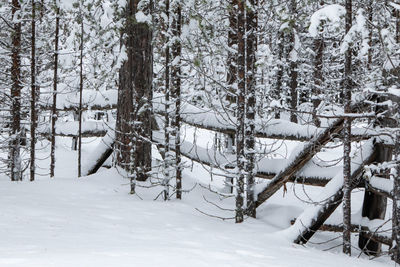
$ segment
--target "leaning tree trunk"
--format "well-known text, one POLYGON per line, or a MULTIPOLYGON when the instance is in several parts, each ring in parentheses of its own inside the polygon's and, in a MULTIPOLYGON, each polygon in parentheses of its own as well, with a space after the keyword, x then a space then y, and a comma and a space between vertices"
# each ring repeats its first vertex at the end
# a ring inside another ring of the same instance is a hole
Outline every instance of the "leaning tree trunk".
MULTIPOLYGON (((351 160, 350 156, 351 148, 351 118, 346 117, 344 123, 344 137, 343 141, 344 145, 343 168, 344 185, 343 190, 343 253, 351 255, 351 193, 352 189, 351 172, 351 160)), ((345 62, 344 85, 344 113, 351 113, 351 108, 352 70, 352 50, 349 46, 345 54, 345 62)), ((352 0, 346 0, 346 33, 349 32, 352 25, 352 0)))
POLYGON ((12 0, 12 19, 18 21, 13 23, 12 42, 12 50, 11 57, 12 61, 11 74, 12 83, 11 92, 11 102, 12 100, 11 113, 12 123, 11 123, 10 156, 10 174, 12 182, 22 180, 22 171, 20 150, 21 138, 21 90, 22 88, 21 79, 21 23, 14 17, 20 15, 21 7, 19 0, 12 0))
MULTIPOLYGON (((153 59, 152 52, 152 30, 150 25, 144 21, 137 21, 135 15, 138 11, 139 0, 131 0, 127 2, 126 14, 127 18, 124 30, 126 38, 123 42, 126 48, 127 54, 127 58, 124 62, 120 70, 119 92, 117 112, 116 141, 115 146, 117 151, 116 164, 130 173, 131 185, 131 193, 134 193, 136 180, 143 181, 147 179, 148 173, 151 169, 151 122, 152 78, 153 72, 152 63, 153 59)), ((150 14, 151 4, 145 6, 141 6, 143 12, 150 14)))

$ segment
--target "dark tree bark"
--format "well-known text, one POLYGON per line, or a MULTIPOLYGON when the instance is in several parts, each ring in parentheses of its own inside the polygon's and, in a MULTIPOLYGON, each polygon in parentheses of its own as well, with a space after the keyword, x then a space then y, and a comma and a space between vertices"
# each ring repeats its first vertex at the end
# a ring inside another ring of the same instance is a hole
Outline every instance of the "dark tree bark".
MULTIPOLYGON (((22 171, 20 150, 21 140, 21 91, 22 87, 21 80, 21 22, 19 21, 13 23, 12 41, 12 48, 11 57, 12 61, 11 74, 12 83, 11 92, 12 105, 11 110, 12 123, 11 127, 10 154, 10 174, 12 182, 22 180, 22 171)), ((18 15, 21 10, 21 6, 19 0, 12 0, 12 9, 11 9, 13 20, 18 15)))
POLYGON ((244 216, 244 208, 243 210, 244 199, 245 158, 244 130, 245 122, 245 90, 246 85, 245 76, 245 56, 246 52, 245 47, 245 5, 244 0, 238 0, 238 29, 237 33, 238 37, 238 54, 237 58, 238 74, 237 110, 237 118, 236 141, 237 165, 236 194, 236 211, 235 220, 237 224, 243 222, 244 216))
MULTIPOLYGON (((229 105, 236 102, 236 92, 235 85, 237 81, 237 70, 236 61, 238 40, 237 35, 237 11, 238 5, 237 0, 231 0, 228 9, 229 20, 228 41, 228 47, 229 47, 227 63, 228 70, 227 75, 227 100, 229 105)), ((226 153, 232 154, 234 153, 233 148, 235 144, 235 134, 226 134, 226 153)), ((233 178, 227 177, 225 182, 226 186, 228 192, 233 193, 233 178)))
POLYGON ((32 11, 31 18, 31 130, 30 128, 31 136, 30 159, 30 181, 35 181, 35 160, 36 128, 37 121, 36 108, 36 99, 37 95, 36 76, 36 5, 35 0, 31 0, 32 11))
MULTIPOLYGON (((314 62, 313 79, 314 83, 312 89, 313 119, 313 123, 314 121, 315 126, 320 127, 320 121, 317 116, 317 110, 321 102, 321 91, 324 78, 323 77, 323 56, 325 48, 325 42, 322 35, 316 38, 313 43, 315 55, 314 62)), ((319 5, 321 8, 324 4, 324 1, 320 1, 319 5)))
POLYGON ((174 8, 174 16, 172 24, 172 33, 175 41, 172 49, 173 63, 171 71, 172 89, 172 97, 175 103, 175 111, 174 117, 172 121, 172 125, 174 129, 173 132, 175 140, 175 157, 176 179, 176 195, 177 199, 182 199, 182 178, 181 155, 180 146, 181 140, 180 136, 181 120, 180 114, 181 104, 181 59, 180 61, 182 47, 180 39, 181 31, 181 5, 180 1, 176 1, 174 8))
MULTIPOLYGON (((343 196, 343 223, 344 227, 343 232, 343 253, 351 255, 351 193, 352 189, 351 182, 351 160, 350 156, 351 148, 351 118, 346 117, 344 121, 344 135, 343 144, 344 148, 343 165, 343 175, 344 179, 343 196)), ((351 113, 352 68, 352 50, 349 46, 345 54, 344 86, 344 113, 351 113)), ((346 11, 346 15, 345 19, 346 23, 346 33, 348 33, 352 25, 352 0, 346 0, 345 5, 346 11)))
POLYGON ((80 45, 80 62, 79 66, 80 70, 80 78, 79 95, 79 99, 78 118, 79 122, 78 133, 78 177, 81 177, 82 161, 82 114, 83 108, 82 104, 83 98, 82 100, 83 94, 83 78, 84 80, 83 73, 83 60, 84 38, 84 21, 83 14, 81 14, 81 19, 80 23, 81 23, 80 45))
POLYGON ((53 87, 53 100, 51 116, 51 148, 50 173, 50 177, 54 177, 55 173, 55 166, 56 158, 55 160, 56 138, 56 131, 55 127, 58 116, 57 111, 57 97, 58 75, 58 59, 59 39, 59 35, 60 13, 60 9, 58 5, 58 1, 56 0, 54 2, 56 14, 55 36, 54 43, 55 50, 54 53, 54 64, 53 87))
MULTIPOLYGON (((152 28, 145 22, 138 22, 135 17, 138 10, 138 6, 139 0, 131 0, 127 2, 126 13, 126 24, 124 30, 127 39, 123 40, 127 53, 127 57, 120 70, 119 94, 118 98, 116 134, 117 165, 131 173, 131 193, 134 193, 136 180, 143 181, 147 179, 148 173, 151 169, 151 122, 152 78, 153 72, 152 63, 153 59, 152 52, 152 28)), ((150 13, 151 3, 145 7, 144 11, 150 13)))
MULTIPOLYGON (((298 98, 298 94, 297 90, 298 84, 298 67, 297 56, 295 59, 292 54, 291 56, 289 56, 290 64, 290 74, 289 72, 290 78, 290 109, 291 107, 290 120, 292 122, 297 123, 297 114, 296 114, 298 98)), ((291 32, 290 35, 290 53, 294 54, 298 53, 295 51, 296 47, 295 43, 296 43, 295 33, 296 33, 295 25, 295 21, 296 11, 297 7, 296 0, 291 0, 290 5, 290 10, 292 17, 290 23, 291 32)))
POLYGON ((165 54, 165 112, 164 120, 165 118, 164 135, 165 140, 164 149, 164 153, 165 167, 166 169, 164 175, 166 176, 163 183, 164 189, 164 199, 165 201, 169 199, 169 192, 170 170, 169 170, 171 162, 170 147, 170 118, 171 114, 169 113, 170 105, 169 103, 170 99, 170 46, 169 42, 170 18, 170 0, 165 0, 165 12, 167 17, 167 21, 165 23, 166 40, 165 41, 166 45, 165 54))
MULTIPOLYGON (((280 101, 282 89, 283 82, 284 64, 283 66, 284 54, 284 34, 281 30, 278 35, 278 70, 276 76, 276 86, 274 95, 277 101, 280 101)), ((275 110, 275 119, 280 119, 280 114, 279 110, 275 110)))
POLYGON ((396 134, 395 153, 395 160, 397 161, 396 170, 396 174, 393 178, 393 202, 392 237, 393 242, 392 253, 392 258, 396 263, 400 264, 400 206, 400 162, 400 133, 398 130, 396 134))
POLYGON ((246 113, 245 136, 245 141, 246 152, 245 154, 246 160, 247 192, 246 190, 247 198, 247 215, 256 218, 256 209, 254 192, 255 180, 255 123, 256 101, 256 81, 255 77, 256 71, 256 60, 257 38, 257 14, 256 12, 257 8, 255 0, 248 0, 249 5, 246 9, 246 24, 247 30, 246 34, 247 38, 246 40, 247 44, 246 61, 247 66, 246 77, 246 85, 247 89, 246 96, 246 113))

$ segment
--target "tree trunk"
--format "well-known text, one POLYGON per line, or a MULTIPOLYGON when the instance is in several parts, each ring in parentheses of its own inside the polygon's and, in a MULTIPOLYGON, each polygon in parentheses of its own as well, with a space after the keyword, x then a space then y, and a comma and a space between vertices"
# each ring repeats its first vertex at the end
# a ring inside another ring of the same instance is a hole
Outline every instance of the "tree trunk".
MULTIPOLYGON (((317 116, 317 110, 321 102, 321 92, 323 81, 323 56, 325 47, 325 43, 324 39, 322 35, 319 35, 314 41, 314 51, 316 54, 314 60, 314 64, 313 79, 314 83, 312 89, 312 93, 313 115, 313 121, 316 127, 320 127, 320 121, 317 116)), ((320 1, 319 7, 321 7, 324 5, 324 1, 320 1)))
MULTIPOLYGON (((344 145, 343 168, 344 185, 343 190, 343 223, 344 227, 343 232, 343 253, 351 255, 351 193, 352 189, 351 172, 351 160, 350 156, 351 148, 351 119, 347 117, 344 122, 344 137, 343 141, 344 145)), ((344 113, 351 113, 351 101, 352 79, 352 48, 349 47, 345 54, 344 90, 344 113)), ((346 33, 348 33, 352 25, 352 0, 346 0, 346 33)))
POLYGON ((56 10, 56 17, 55 34, 54 45, 55 49, 54 54, 54 64, 53 87, 53 99, 51 117, 51 152, 50 173, 50 177, 54 177, 55 173, 55 166, 56 158, 55 160, 56 138, 56 122, 58 117, 57 110, 57 97, 58 75, 58 61, 59 33, 60 11, 57 0, 55 0, 54 3, 56 10))
MULTIPOLYGON (((11 94, 12 105, 11 110, 12 123, 11 128, 10 153, 10 174, 12 182, 22 180, 22 171, 20 150, 21 140, 21 91, 22 87, 21 80, 21 22, 13 22, 12 43, 12 50, 11 57, 12 61, 11 74, 12 83, 11 94)), ((12 0, 12 14, 13 20, 16 20, 15 16, 20 16, 21 6, 19 0, 12 0)))
POLYGON ((36 133, 36 125, 37 121, 36 108, 36 97, 37 92, 36 88, 36 16, 35 11, 36 13, 36 7, 35 0, 31 0, 32 11, 31 26, 31 130, 30 128, 31 136, 30 159, 30 181, 35 181, 35 155, 36 133))
MULTIPOLYGON (((138 22, 135 17, 138 10, 138 6, 139 0, 131 0, 127 2, 126 14, 127 18, 124 32, 127 38, 123 41, 127 52, 127 57, 120 70, 119 92, 117 112, 116 139, 116 144, 117 155, 116 159, 117 165, 123 168, 131 174, 131 192, 134 193, 136 180, 143 181, 147 179, 148 173, 151 169, 151 122, 152 78, 153 72, 152 63, 153 59, 152 52, 152 30, 150 25, 145 22, 138 22)), ((151 13, 151 4, 144 6, 144 13, 151 13)))
POLYGON ((172 160, 170 153, 170 112, 169 114, 170 105, 169 100, 170 102, 170 43, 169 45, 170 38, 169 34, 170 34, 170 0, 165 0, 165 12, 167 17, 167 21, 165 23, 166 40, 165 41, 166 45, 165 54, 165 113, 164 120, 165 118, 164 133, 165 138, 164 147, 164 161, 165 161, 164 165, 165 169, 164 172, 164 179, 163 183, 164 189, 164 199, 165 201, 169 199, 169 186, 171 171, 170 171, 172 160))
POLYGON ((291 44, 290 49, 290 54, 289 58, 290 62, 290 106, 291 110, 290 115, 290 122, 298 123, 296 110, 297 110, 298 93, 297 89, 298 85, 298 66, 297 59, 296 42, 296 38, 295 19, 297 6, 296 4, 296 0, 291 0, 290 6, 290 10, 292 17, 290 23, 291 32, 290 35, 290 40, 291 44))
POLYGON ((257 15, 256 13, 257 7, 254 0, 249 0, 248 2, 250 6, 247 7, 246 23, 247 27, 246 39, 247 45, 246 47, 247 51, 247 56, 246 61, 247 67, 246 86, 247 84, 246 101, 246 114, 245 135, 245 139, 246 153, 245 151, 246 162, 247 190, 246 189, 247 197, 247 215, 256 218, 256 209, 254 192, 255 180, 255 125, 256 99, 256 81, 255 77, 256 73, 256 65, 255 67, 256 60, 257 38, 257 15))
POLYGON ((81 14, 81 24, 80 45, 80 76, 79 97, 79 108, 78 112, 79 116, 78 121, 79 119, 78 138, 78 177, 81 177, 82 161, 82 114, 83 106, 82 108, 83 86, 83 65, 84 33, 84 21, 83 14, 81 14))
POLYGON ((245 111, 245 88, 246 84, 245 77, 245 29, 245 6, 244 0, 239 0, 238 3, 238 54, 237 58, 238 74, 237 110, 237 118, 236 141, 237 164, 236 191, 236 211, 235 220, 237 224, 243 222, 244 216, 243 203, 244 205, 244 181, 245 171, 244 167, 245 155, 244 139, 245 111))
POLYGON ((392 248, 392 259, 398 264, 400 264, 400 206, 400 150, 400 134, 398 130, 396 134, 395 153, 395 159, 397 163, 396 166, 396 173, 393 177, 393 202, 392 237, 393 241, 392 248))
MULTIPOLYGON (((227 67, 228 65, 227 74, 227 95, 226 99, 229 106, 234 103, 236 103, 236 92, 235 85, 237 81, 237 70, 236 61, 238 40, 237 31, 237 10, 238 6, 237 0, 231 0, 228 8, 229 22, 228 39, 228 43, 229 51, 228 49, 227 67)), ((234 152, 233 148, 235 141, 235 134, 226 134, 226 139, 225 152, 228 154, 233 154, 234 152)), ((227 193, 233 193, 233 178, 227 176, 225 179, 225 186, 227 193)))

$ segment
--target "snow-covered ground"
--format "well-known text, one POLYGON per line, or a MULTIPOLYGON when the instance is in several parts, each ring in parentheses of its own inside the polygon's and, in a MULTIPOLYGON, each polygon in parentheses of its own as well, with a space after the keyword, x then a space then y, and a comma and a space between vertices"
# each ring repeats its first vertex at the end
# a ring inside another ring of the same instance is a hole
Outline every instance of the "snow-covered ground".
MULTIPOLYGON (((359 252, 354 249, 354 256, 350 258, 340 253, 341 238, 322 244, 317 244, 339 236, 338 234, 318 233, 306 247, 292 244, 281 231, 290 226, 290 220, 296 217, 302 212, 306 205, 297 198, 306 199, 306 195, 315 196, 321 189, 288 185, 288 193, 279 192, 258 210, 258 219, 248 219, 242 224, 236 224, 231 220, 223 220, 205 215, 199 211, 220 217, 229 218, 233 216, 233 211, 223 211, 210 203, 229 209, 234 207, 233 199, 220 200, 218 196, 198 185, 211 183, 217 188, 222 186, 221 177, 211 176, 201 165, 194 164, 184 171, 184 189, 194 188, 190 193, 184 194, 182 201, 173 200, 166 202, 159 200, 153 201, 162 188, 137 188, 138 195, 129 195, 129 182, 118 174, 116 169, 103 169, 95 175, 80 178, 76 177, 76 153, 69 150, 69 139, 58 139, 56 178, 50 180, 46 175, 33 182, 26 181, 15 183, 10 182, 7 177, 0 177, 0 266, 58 267, 163 266, 208 266, 305 266, 309 267, 320 266, 384 266, 393 265, 387 256, 370 261, 364 256, 357 258, 359 252)), ((361 202, 362 192, 356 192, 353 203, 356 215, 361 202)), ((83 149, 88 152, 95 147, 99 140, 88 140, 83 149)), ((38 164, 44 168, 48 165, 48 158, 38 164)), ((40 153, 48 153, 48 146, 44 146, 40 153)), ((357 239, 355 235, 353 242, 356 246, 357 239)), ((340 209, 335 214, 340 217, 340 209)))

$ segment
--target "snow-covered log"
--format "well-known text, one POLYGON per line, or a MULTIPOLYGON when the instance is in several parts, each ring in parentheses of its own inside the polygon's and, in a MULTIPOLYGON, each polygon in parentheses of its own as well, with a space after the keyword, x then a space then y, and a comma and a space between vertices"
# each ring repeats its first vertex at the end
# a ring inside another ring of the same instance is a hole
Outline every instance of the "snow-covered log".
MULTIPOLYGON (((375 233, 368 228, 367 226, 363 226, 358 224, 352 224, 351 227, 351 232, 356 233, 362 233, 366 236, 371 240, 377 242, 390 246, 392 245, 392 239, 388 236, 383 235, 375 233)), ((343 232, 343 225, 329 224, 324 224, 317 230, 321 231, 332 232, 339 232, 339 233, 343 232)), ((296 220, 292 220, 290 224, 294 225, 296 220)))
MULTIPOLYGON (((308 141, 323 132, 324 128, 318 128, 312 125, 303 125, 280 119, 266 119, 256 118, 255 123, 255 137, 260 138, 265 138, 298 141, 308 141)), ((236 120, 233 115, 231 116, 223 112, 218 112, 209 108, 201 108, 188 103, 186 103, 182 106, 181 117, 182 122, 188 125, 202 129, 223 133, 229 135, 234 135, 236 130, 236 120)), ((352 138, 356 140, 367 140, 371 136, 380 134, 371 129, 357 128, 352 128, 352 138)), ((157 97, 153 104, 153 109, 156 114, 165 116, 164 103, 157 97)))
MULTIPOLYGON (((82 110, 105 110, 116 109, 117 106, 118 90, 97 91, 98 90, 83 90, 83 96, 82 94, 83 101, 83 105, 82 110)), ((76 92, 65 93, 61 92, 57 95, 57 107, 56 105, 58 111, 74 111, 78 109, 79 105, 79 94, 76 92)), ((43 108, 46 109, 51 110, 52 106, 52 99, 48 99, 48 97, 44 94, 41 99, 43 103, 46 103, 43 108)))
MULTIPOLYGON (((324 223, 340 204, 342 202, 343 194, 343 173, 339 172, 324 188, 317 200, 318 203, 306 209, 297 219, 295 224, 286 231, 290 239, 299 244, 302 243, 306 243, 324 223)), ((359 153, 352 159, 351 166, 351 178, 354 187, 358 185, 359 178, 362 173, 364 166, 373 162, 376 157, 373 140, 368 140, 362 147, 357 153, 359 153)))
MULTIPOLYGON (((227 155, 213 149, 202 148, 192 143, 185 141, 181 142, 181 151, 182 155, 192 160, 208 166, 222 169, 229 170, 234 168, 234 163, 236 159, 235 155, 227 155)), ((289 182, 293 182, 295 181, 298 183, 319 186, 325 186, 337 173, 341 171, 341 166, 327 167, 321 167, 311 161, 294 175, 289 178, 289 182)), ((272 179, 282 168, 288 164, 289 160, 287 159, 272 159, 264 158, 256 162, 257 177, 259 178, 272 179)), ((163 144, 164 137, 163 133, 157 131, 153 131, 153 139, 156 143, 163 144)), ((173 149, 174 140, 170 140, 170 149, 173 149)))
MULTIPOLYGON (((344 123, 344 118, 339 118, 334 121, 330 126, 320 132, 308 142, 304 144, 300 144, 296 150, 292 152, 292 154, 288 163, 272 180, 269 184, 258 193, 257 206, 259 206, 268 199, 284 185, 284 184, 310 161, 312 157, 316 155, 332 138, 332 136, 336 136, 342 131, 344 123)), ((352 110, 356 110, 360 106, 356 104, 352 105, 352 110)))
MULTIPOLYGON (((99 121, 85 121, 82 125, 82 137, 101 137, 105 136, 109 128, 109 127, 106 123, 99 121)), ((55 129, 56 129, 56 136, 73 137, 77 137, 79 128, 79 121, 73 121, 65 122, 57 121, 55 129)), ((50 125, 42 125, 38 130, 38 132, 44 135, 51 135, 51 130, 50 125)))
POLYGON ((103 137, 101 141, 93 152, 85 158, 82 167, 82 173, 84 176, 89 175, 96 173, 99 168, 103 165, 105 161, 109 158, 113 151, 113 148, 115 140, 115 134, 113 130, 109 130, 105 136, 103 137))

